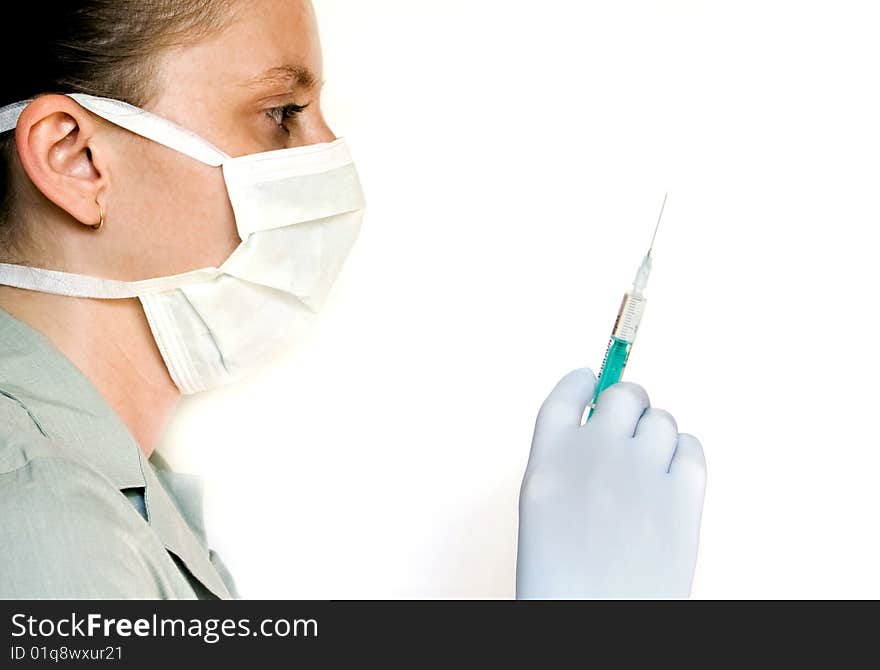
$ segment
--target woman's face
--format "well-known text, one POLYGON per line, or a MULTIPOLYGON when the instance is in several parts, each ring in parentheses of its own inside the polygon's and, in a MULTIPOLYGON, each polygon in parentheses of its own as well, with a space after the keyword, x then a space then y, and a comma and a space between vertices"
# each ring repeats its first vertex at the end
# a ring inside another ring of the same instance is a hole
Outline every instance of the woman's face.
MULTIPOLYGON (((223 30, 198 43, 162 53, 158 65, 158 95, 144 106, 150 111, 189 129, 233 156, 324 142, 336 139, 321 114, 322 55, 314 12, 310 0, 249 0, 232 3, 233 14, 223 30)), ((166 147, 105 124, 95 126, 89 156, 96 179, 100 179, 99 198, 106 211, 106 227, 98 234, 84 231, 86 226, 79 226, 64 250, 66 270, 127 280, 164 276, 222 264, 240 242, 220 169, 206 166, 166 147)))

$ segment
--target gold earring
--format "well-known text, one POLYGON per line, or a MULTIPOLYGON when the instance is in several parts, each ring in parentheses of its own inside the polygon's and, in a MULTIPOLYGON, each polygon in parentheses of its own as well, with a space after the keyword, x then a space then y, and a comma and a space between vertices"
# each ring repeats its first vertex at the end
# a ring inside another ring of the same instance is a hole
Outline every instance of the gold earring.
POLYGON ((97 199, 95 201, 99 209, 100 220, 99 223, 91 225, 91 227, 95 232, 99 231, 103 228, 105 221, 105 215, 103 209, 97 199))

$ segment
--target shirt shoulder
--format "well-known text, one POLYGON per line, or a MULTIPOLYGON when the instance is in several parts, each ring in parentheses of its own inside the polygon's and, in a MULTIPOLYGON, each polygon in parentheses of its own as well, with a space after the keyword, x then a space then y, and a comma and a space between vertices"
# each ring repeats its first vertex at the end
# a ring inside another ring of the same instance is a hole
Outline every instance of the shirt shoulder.
POLYGON ((168 569, 170 559, 161 543, 126 497, 101 475, 76 460, 54 455, 50 441, 20 434, 12 441, 16 446, 17 457, 11 458, 7 454, 0 472, 0 591, 0 598, 43 598, 106 599, 179 597, 180 585, 174 583, 175 570, 168 569), (8 468, 10 461, 23 461, 13 469, 8 468))
POLYGON ((0 387, 0 474, 19 468, 32 458, 41 454, 51 455, 45 432, 27 407, 15 396, 0 387))

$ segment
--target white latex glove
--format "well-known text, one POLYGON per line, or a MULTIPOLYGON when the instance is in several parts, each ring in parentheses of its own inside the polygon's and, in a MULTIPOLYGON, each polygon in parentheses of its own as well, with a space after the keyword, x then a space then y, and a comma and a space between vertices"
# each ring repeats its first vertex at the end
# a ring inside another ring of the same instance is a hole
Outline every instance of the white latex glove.
POLYGON ((696 561, 706 476, 704 455, 699 441, 691 435, 679 434, 675 419, 665 411, 651 408, 647 394, 640 386, 624 382, 611 387, 601 395, 592 418, 581 427, 583 413, 593 397, 596 379, 591 369, 577 370, 564 378, 545 401, 538 416, 528 465, 520 490, 517 571, 517 598, 683 598, 689 595, 696 561))

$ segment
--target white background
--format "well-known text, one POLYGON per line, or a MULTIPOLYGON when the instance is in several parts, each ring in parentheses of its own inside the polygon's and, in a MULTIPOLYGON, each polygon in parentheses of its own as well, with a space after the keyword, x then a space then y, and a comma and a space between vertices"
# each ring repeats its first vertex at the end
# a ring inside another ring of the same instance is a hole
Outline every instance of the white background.
POLYGON ((537 408, 559 377, 577 366, 599 367, 620 299, 648 243, 664 191, 671 196, 658 242, 648 310, 627 374, 704 443, 710 471, 694 597, 880 597, 880 498, 876 398, 878 328, 874 305, 880 214, 880 44, 876 3, 791 1, 517 2, 506 0, 316 0, 324 42, 327 119, 353 145, 370 205, 363 234, 314 338, 276 369, 247 384, 187 402, 162 448, 177 467, 205 475, 209 534, 248 598, 512 597, 514 589, 517 496, 537 408))

